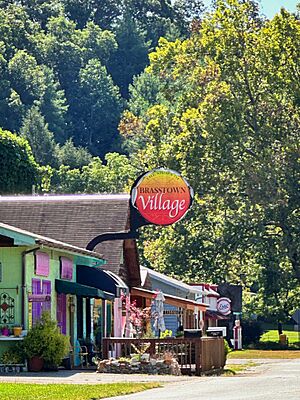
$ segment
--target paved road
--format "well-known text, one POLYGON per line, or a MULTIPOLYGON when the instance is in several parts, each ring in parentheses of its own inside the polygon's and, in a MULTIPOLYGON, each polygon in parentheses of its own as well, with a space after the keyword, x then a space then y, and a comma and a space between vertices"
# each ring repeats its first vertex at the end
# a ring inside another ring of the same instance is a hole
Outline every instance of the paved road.
POLYGON ((300 359, 295 360, 281 360, 277 362, 266 363, 257 369, 257 373, 240 376, 224 377, 204 377, 187 381, 179 381, 176 383, 168 383, 162 388, 154 389, 133 395, 111 398, 108 400, 199 400, 203 399, 208 400, 300 400, 300 359))
MULTIPOLYGON (((173 376, 139 375, 98 374, 94 372, 60 370, 59 372, 6 374, 0 376, 0 382, 16 382, 45 383, 92 384, 119 382, 143 382, 158 381, 163 383, 164 387, 135 394, 107 399, 108 400, 219 400, 300 400, 300 359, 295 360, 252 360, 260 364, 241 376, 225 377, 190 377, 186 376, 178 377, 173 376)), ((230 364, 247 362, 250 360, 229 360, 230 364)))

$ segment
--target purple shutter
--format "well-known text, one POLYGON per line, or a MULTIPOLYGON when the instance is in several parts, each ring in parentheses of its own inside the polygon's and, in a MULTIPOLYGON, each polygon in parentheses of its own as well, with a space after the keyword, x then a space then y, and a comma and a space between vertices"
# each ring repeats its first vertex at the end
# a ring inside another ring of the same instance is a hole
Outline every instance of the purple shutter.
POLYGON ((60 329, 62 334, 66 335, 66 294, 57 294, 57 316, 58 326, 60 329))
MULTIPOLYGON (((32 323, 34 326, 39 319, 40 319, 41 315, 41 303, 39 302, 33 302, 32 305, 32 323)), ((32 294, 42 294, 41 291, 41 280, 39 279, 34 279, 33 277, 32 282, 32 294)))
POLYGON ((65 257, 61 257, 60 259, 61 263, 61 279, 72 280, 73 276, 73 261, 65 257))
MULTIPOLYGON (((42 283, 42 294, 49 295, 51 295, 51 281, 45 280, 43 280, 42 283)), ((51 299, 50 301, 46 301, 42 302, 42 312, 45 311, 50 311, 51 313, 51 299)))
POLYGON ((36 275, 48 276, 49 274, 50 257, 49 256, 47 253, 40 252, 36 252, 35 259, 35 263, 36 263, 35 267, 35 271, 36 275))

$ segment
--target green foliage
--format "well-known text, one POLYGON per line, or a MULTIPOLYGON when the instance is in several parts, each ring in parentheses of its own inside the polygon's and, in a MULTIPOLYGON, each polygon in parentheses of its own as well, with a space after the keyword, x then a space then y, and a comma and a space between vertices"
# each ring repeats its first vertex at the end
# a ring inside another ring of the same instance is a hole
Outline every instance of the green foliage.
POLYGON ((227 356, 232 350, 229 345, 226 339, 224 339, 224 346, 225 358, 226 360, 227 356))
POLYGON ((0 361, 0 363, 5 364, 24 364, 25 362, 25 356, 23 343, 16 343, 2 354, 0 361))
POLYGON ((57 152, 57 146, 55 142, 53 133, 49 131, 48 125, 45 121, 38 107, 34 107, 29 110, 24 119, 22 126, 20 130, 21 136, 28 140, 32 150, 35 159, 39 164, 44 166, 49 165, 54 167, 58 165, 57 152))
MULTIPOLYGON (((185 1, 169 2, 122 0, 123 1, 93 0, 83 1, 77 0, 25 0, 21 2, 14 0, 1 0, 0 5, 0 126, 4 129, 19 133, 24 119, 33 107, 38 107, 45 122, 59 144, 65 143, 68 138, 72 138, 76 146, 87 147, 92 154, 103 157, 109 151, 118 151, 120 147, 120 138, 117 128, 123 105, 119 93, 128 98, 128 85, 133 82, 133 77, 143 71, 148 62, 149 47, 154 48, 162 35, 173 36, 187 35, 191 16, 185 1)), ((196 0, 193 4, 201 3, 196 0)))
POLYGON ((62 165, 57 171, 55 171, 52 179, 51 190, 61 193, 120 193, 128 191, 131 183, 135 180, 136 172, 135 166, 131 165, 130 161, 125 155, 121 155, 117 153, 107 153, 105 157, 105 164, 98 158, 93 158, 89 164, 80 168, 70 169, 70 167, 62 165))
POLYGON ((38 174, 38 166, 34 159, 30 146, 26 140, 0 128, 0 168, 1 172, 0 183, 0 190, 1 194, 26 193, 30 193, 32 189, 32 185, 37 182, 38 174))
POLYGON ((299 69, 299 44, 300 26, 295 17, 283 9, 271 22, 261 18, 255 1, 221 0, 216 3, 215 10, 202 19, 201 24, 195 25, 193 34, 189 40, 171 42, 161 38, 155 52, 150 54, 150 66, 146 69, 147 79, 159 91, 152 95, 145 85, 145 74, 135 79, 131 92, 134 98, 129 101, 129 108, 120 124, 128 148, 135 149, 133 160, 141 171, 162 166, 180 171, 188 180, 195 191, 195 202, 187 217, 174 226, 166 228, 146 228, 140 243, 144 256, 143 262, 163 272, 191 280, 225 281, 242 284, 248 293, 255 283, 257 295, 247 304, 256 303, 256 313, 284 319, 293 312, 299 299, 300 264, 299 197, 300 166, 298 149, 300 140, 299 83, 295 69, 299 69))
POLYGON ((92 161, 92 157, 86 148, 80 147, 75 146, 72 139, 70 138, 63 145, 58 148, 58 155, 59 163, 62 165, 68 166, 70 169, 81 168, 85 165, 88 165, 92 161))
POLYGON ((243 320, 242 323, 242 335, 243 343, 244 345, 248 345, 252 343, 258 343, 263 333, 263 330, 262 325, 259 321, 247 320, 243 320))
POLYGON ((163 338, 172 337, 173 332, 171 331, 173 330, 170 330, 166 329, 165 331, 160 334, 160 338, 163 338))
POLYGON ((127 14, 117 28, 116 33, 116 39, 118 44, 118 48, 111 61, 109 68, 113 79, 120 89, 122 97, 128 98, 128 90, 129 86, 132 82, 134 76, 140 74, 144 69, 147 64, 148 60, 149 43, 146 43, 145 34, 139 30, 131 15, 127 14))
POLYGON ((20 399, 25 400, 32 400, 30 399, 42 400, 46 398, 53 400, 67 400, 71 399, 75 400, 102 399, 109 397, 122 396, 120 395, 130 394, 161 386, 157 383, 113 383, 93 385, 71 384, 45 384, 41 385, 37 384, 19 383, 10 383, 4 382, 0 384, 0 390, 3 397, 10 400, 16 400, 20 399))
POLYGON ((122 110, 122 101, 119 94, 118 89, 113 83, 112 79, 107 74, 106 68, 96 59, 91 59, 86 66, 80 70, 79 77, 78 103, 73 109, 74 113, 81 116, 81 119, 78 118, 76 129, 77 134, 76 137, 78 143, 86 146, 95 153, 103 156, 106 149, 107 151, 114 141, 117 141, 117 130, 120 114, 122 110), (85 110, 83 115, 81 110, 85 110))
POLYGON ((40 321, 38 321, 28 333, 24 340, 24 348, 27 359, 36 356, 43 358, 45 362, 51 365, 59 365, 65 355, 68 354, 70 344, 68 338, 60 333, 55 320, 51 320, 49 313, 43 313, 40 321))

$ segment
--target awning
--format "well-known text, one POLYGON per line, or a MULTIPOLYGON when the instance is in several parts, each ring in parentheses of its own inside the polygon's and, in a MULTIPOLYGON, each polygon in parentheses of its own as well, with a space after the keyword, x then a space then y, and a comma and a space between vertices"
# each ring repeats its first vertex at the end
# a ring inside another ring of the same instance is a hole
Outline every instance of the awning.
MULTIPOLYGON (((204 311, 207 309, 207 305, 203 303, 198 303, 192 300, 179 297, 163 293, 165 298, 165 303, 176 307, 180 307, 189 310, 195 310, 195 307, 197 307, 199 311, 204 311)), ((132 288, 131 289, 131 295, 136 296, 140 296, 146 298, 153 299, 153 296, 158 292, 135 287, 134 287, 132 288)))
POLYGON ((90 267, 82 265, 77 265, 76 270, 77 282, 83 285, 86 285, 106 292, 113 293, 115 297, 120 297, 122 291, 127 292, 128 288, 126 284, 116 275, 109 271, 106 271, 96 267, 90 267))
POLYGON ((211 310, 207 310, 205 313, 205 319, 221 320, 225 320, 230 319, 230 316, 226 316, 217 311, 211 310))
POLYGON ((55 289, 58 293, 62 293, 76 295, 84 297, 95 298, 99 298, 108 300, 112 300, 115 298, 114 294, 92 287, 80 284, 76 282, 67 281, 63 280, 56 279, 55 282, 55 289))

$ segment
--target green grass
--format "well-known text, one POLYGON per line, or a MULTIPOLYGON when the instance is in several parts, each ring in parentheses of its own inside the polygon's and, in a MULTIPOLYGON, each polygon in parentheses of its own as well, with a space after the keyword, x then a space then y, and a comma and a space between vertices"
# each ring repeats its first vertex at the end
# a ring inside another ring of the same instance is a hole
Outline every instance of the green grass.
POLYGON ((242 364, 226 364, 226 366, 224 369, 223 374, 226 375, 236 375, 237 373, 241 373, 246 371, 248 368, 256 366, 257 364, 252 361, 249 361, 249 362, 242 364))
POLYGON ((262 350, 248 349, 250 350, 231 351, 227 356, 228 359, 264 359, 268 358, 277 359, 291 359, 300 358, 300 350, 262 350))
MULTIPOLYGON (((265 332, 260 339, 260 342, 264 342, 268 341, 279 342, 279 337, 278 332, 276 329, 272 329, 265 332)), ((287 327, 291 329, 288 329, 284 328, 283 330, 283 334, 287 335, 288 340, 289 344, 299 342, 299 333, 295 331, 294 331, 292 327, 287 327)))
POLYGON ((96 400, 108 397, 130 394, 153 388, 160 387, 159 383, 125 383, 103 384, 94 385, 62 384, 34 384, 12 383, 0 383, 0 398, 7 400, 70 400, 96 400))

